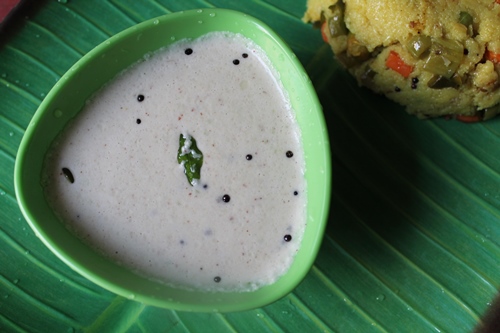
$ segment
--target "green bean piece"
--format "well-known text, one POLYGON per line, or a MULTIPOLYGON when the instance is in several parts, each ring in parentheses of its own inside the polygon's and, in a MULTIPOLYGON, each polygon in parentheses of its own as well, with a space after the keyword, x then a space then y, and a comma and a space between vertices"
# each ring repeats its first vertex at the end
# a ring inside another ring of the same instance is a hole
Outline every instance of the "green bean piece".
POLYGON ((185 136, 181 133, 179 140, 179 146, 177 158, 179 164, 183 166, 185 174, 189 183, 194 186, 200 178, 202 163, 203 165, 203 153, 199 150, 197 146, 196 141, 192 136, 188 135, 185 136))
POLYGON ((482 109, 483 117, 483 121, 489 120, 497 116, 500 112, 500 104, 497 104, 497 105, 487 108, 486 107, 483 111, 482 109))
POLYGON ((331 37, 337 37, 342 35, 346 35, 348 31, 347 30, 344 20, 344 5, 342 1, 338 1, 337 4, 333 5, 329 7, 332 13, 332 17, 328 18, 328 26, 331 37))
POLYGON ((473 18, 468 12, 462 11, 461 11, 459 15, 459 23, 460 23, 467 27, 473 23, 473 18))
POLYGON ((428 36, 422 35, 415 35, 408 41, 406 46, 408 51, 412 54, 412 56, 418 59, 429 49, 432 43, 432 39, 428 36))
POLYGON ((458 80, 448 78, 441 75, 436 74, 428 81, 427 86, 430 88, 435 89, 454 88, 458 88, 459 84, 458 80))
POLYGON ((429 49, 429 54, 424 64, 423 69, 432 73, 440 75, 449 79, 453 76, 460 65, 463 57, 463 45, 458 41, 439 38, 437 39, 433 39, 432 43, 429 49))

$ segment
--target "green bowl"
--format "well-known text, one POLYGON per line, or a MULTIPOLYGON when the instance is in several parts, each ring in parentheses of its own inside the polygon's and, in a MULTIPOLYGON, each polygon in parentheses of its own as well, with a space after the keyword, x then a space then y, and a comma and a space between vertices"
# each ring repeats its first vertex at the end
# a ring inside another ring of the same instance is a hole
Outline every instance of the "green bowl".
POLYGON ((279 299, 293 290, 302 280, 310 269, 317 255, 323 236, 329 208, 331 167, 329 141, 322 110, 311 82, 297 58, 283 41, 266 25, 256 19, 235 11, 220 9, 201 9, 170 14, 143 22, 115 35, 92 50, 74 65, 58 82, 40 105, 26 131, 19 148, 15 168, 15 188, 18 201, 24 215, 34 232, 52 252, 73 269, 95 283, 115 293, 149 305, 188 311, 239 311, 263 306, 279 299), (151 281, 105 259, 85 245, 64 227, 47 204, 41 184, 43 162, 50 145, 65 126, 82 108, 88 98, 121 71, 147 54, 184 38, 195 38, 213 31, 227 31, 241 34, 251 39, 265 51, 279 74, 284 87, 288 93, 301 130, 306 163, 305 175, 308 188, 307 225, 301 246, 288 272, 274 283, 252 292, 215 292, 187 291, 151 281))

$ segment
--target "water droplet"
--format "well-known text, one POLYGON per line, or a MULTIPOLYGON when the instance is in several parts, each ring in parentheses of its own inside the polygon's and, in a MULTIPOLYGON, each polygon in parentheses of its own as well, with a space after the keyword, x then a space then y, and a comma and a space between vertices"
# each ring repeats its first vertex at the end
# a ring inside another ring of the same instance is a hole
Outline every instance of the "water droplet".
POLYGON ((41 92, 43 93, 40 93, 41 98, 42 97, 45 97, 45 93, 41 92))
POLYGON ((376 299, 378 301, 384 301, 386 297, 384 294, 381 294, 377 296, 376 299))
POLYGON ((126 297, 131 300, 135 299, 135 294, 131 294, 126 297))
POLYGON ((63 114, 62 110, 58 109, 56 109, 53 113, 54 117, 56 118, 60 118, 63 114))
POLYGON ((61 283, 66 281, 63 279, 59 279, 59 283, 60 281, 61 283))
POLYGON ((175 41, 176 39, 176 37, 175 36, 171 36, 170 39, 170 40, 175 41))
POLYGON ((210 13, 209 15, 210 17, 214 17, 217 15, 214 13, 210 13))
POLYGON ((14 279, 13 282, 14 284, 18 284, 19 283, 19 279, 14 279))
POLYGON ((13 132, 9 132, 9 136, 11 137, 15 134, 13 132))
POLYGON ((27 249, 24 253, 25 255, 29 255, 30 253, 29 249, 28 251, 27 249))
POLYGON ((36 34, 35 37, 38 38, 41 36, 38 34, 36 34))
POLYGON ((201 13, 204 11, 201 9, 199 9, 198 8, 197 13, 201 13))
POLYGON ((262 318, 264 317, 264 315, 260 313, 257 313, 257 317, 262 318))
POLYGON ((154 26, 155 25, 159 24, 159 20, 157 19, 153 21, 154 26))
POLYGON ((0 195, 2 196, 6 194, 6 192, 2 190, 1 192, 0 190, 0 195))
POLYGON ((203 22, 204 21, 200 20, 199 19, 198 24, 202 24, 203 22))

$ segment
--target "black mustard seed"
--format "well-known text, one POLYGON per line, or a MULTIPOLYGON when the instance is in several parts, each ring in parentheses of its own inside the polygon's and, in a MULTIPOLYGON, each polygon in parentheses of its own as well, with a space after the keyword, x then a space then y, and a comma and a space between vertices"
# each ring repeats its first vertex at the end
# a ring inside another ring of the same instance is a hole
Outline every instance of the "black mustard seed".
POLYGON ((223 195, 222 198, 223 202, 227 202, 226 203, 230 201, 230 196, 227 194, 223 195))
POLYGON ((290 158, 293 157, 293 152, 291 151, 287 151, 286 153, 286 157, 290 158))
POLYGON ((219 283, 221 281, 221 277, 217 276, 215 277, 214 278, 214 282, 219 283))
POLYGON ((185 54, 187 55, 191 55, 193 52, 194 51, 190 48, 186 48, 188 49, 185 49, 185 54))
POLYGON ((415 78, 412 78, 412 82, 411 87, 412 89, 416 89, 417 87, 417 83, 418 85, 419 79, 417 77, 413 77, 415 78))
POLYGON ((396 86, 395 89, 394 87, 395 92, 399 92, 402 90, 400 88, 396 86))
POLYGON ((62 167, 62 171, 65 177, 70 183, 74 183, 74 177, 72 173, 68 168, 64 167, 63 169, 62 167))
POLYGON ((247 58, 248 56, 248 54, 247 53, 243 53, 242 56, 243 58, 247 58))
POLYGON ((287 242, 290 242, 292 240, 292 236, 288 234, 284 236, 284 240, 287 242))
POLYGON ((238 59, 234 59, 236 60, 233 60, 233 64, 235 65, 239 65, 240 61, 238 59))
POLYGON ((137 96, 137 100, 140 102, 144 101, 145 97, 144 95, 140 94, 137 96))
POLYGON ((298 195, 298 191, 294 191, 293 193, 296 197, 298 195))
POLYGON ((137 118, 136 121, 137 124, 141 124, 141 119, 139 118, 137 118))
POLYGON ((253 156, 251 154, 247 154, 246 156, 246 160, 252 160, 253 156))

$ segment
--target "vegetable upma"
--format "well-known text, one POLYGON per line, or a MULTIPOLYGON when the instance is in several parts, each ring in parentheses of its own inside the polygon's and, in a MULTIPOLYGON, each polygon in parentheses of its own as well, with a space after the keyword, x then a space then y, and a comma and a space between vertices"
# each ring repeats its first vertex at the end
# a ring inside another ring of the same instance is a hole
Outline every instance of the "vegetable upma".
POLYGON ((500 0, 381 0, 377 1, 363 0, 308 0, 304 21, 311 22, 320 27, 323 38, 331 47, 336 58, 356 79, 359 85, 364 86, 406 107, 407 112, 421 118, 449 116, 468 122, 488 120, 500 113, 500 0))

